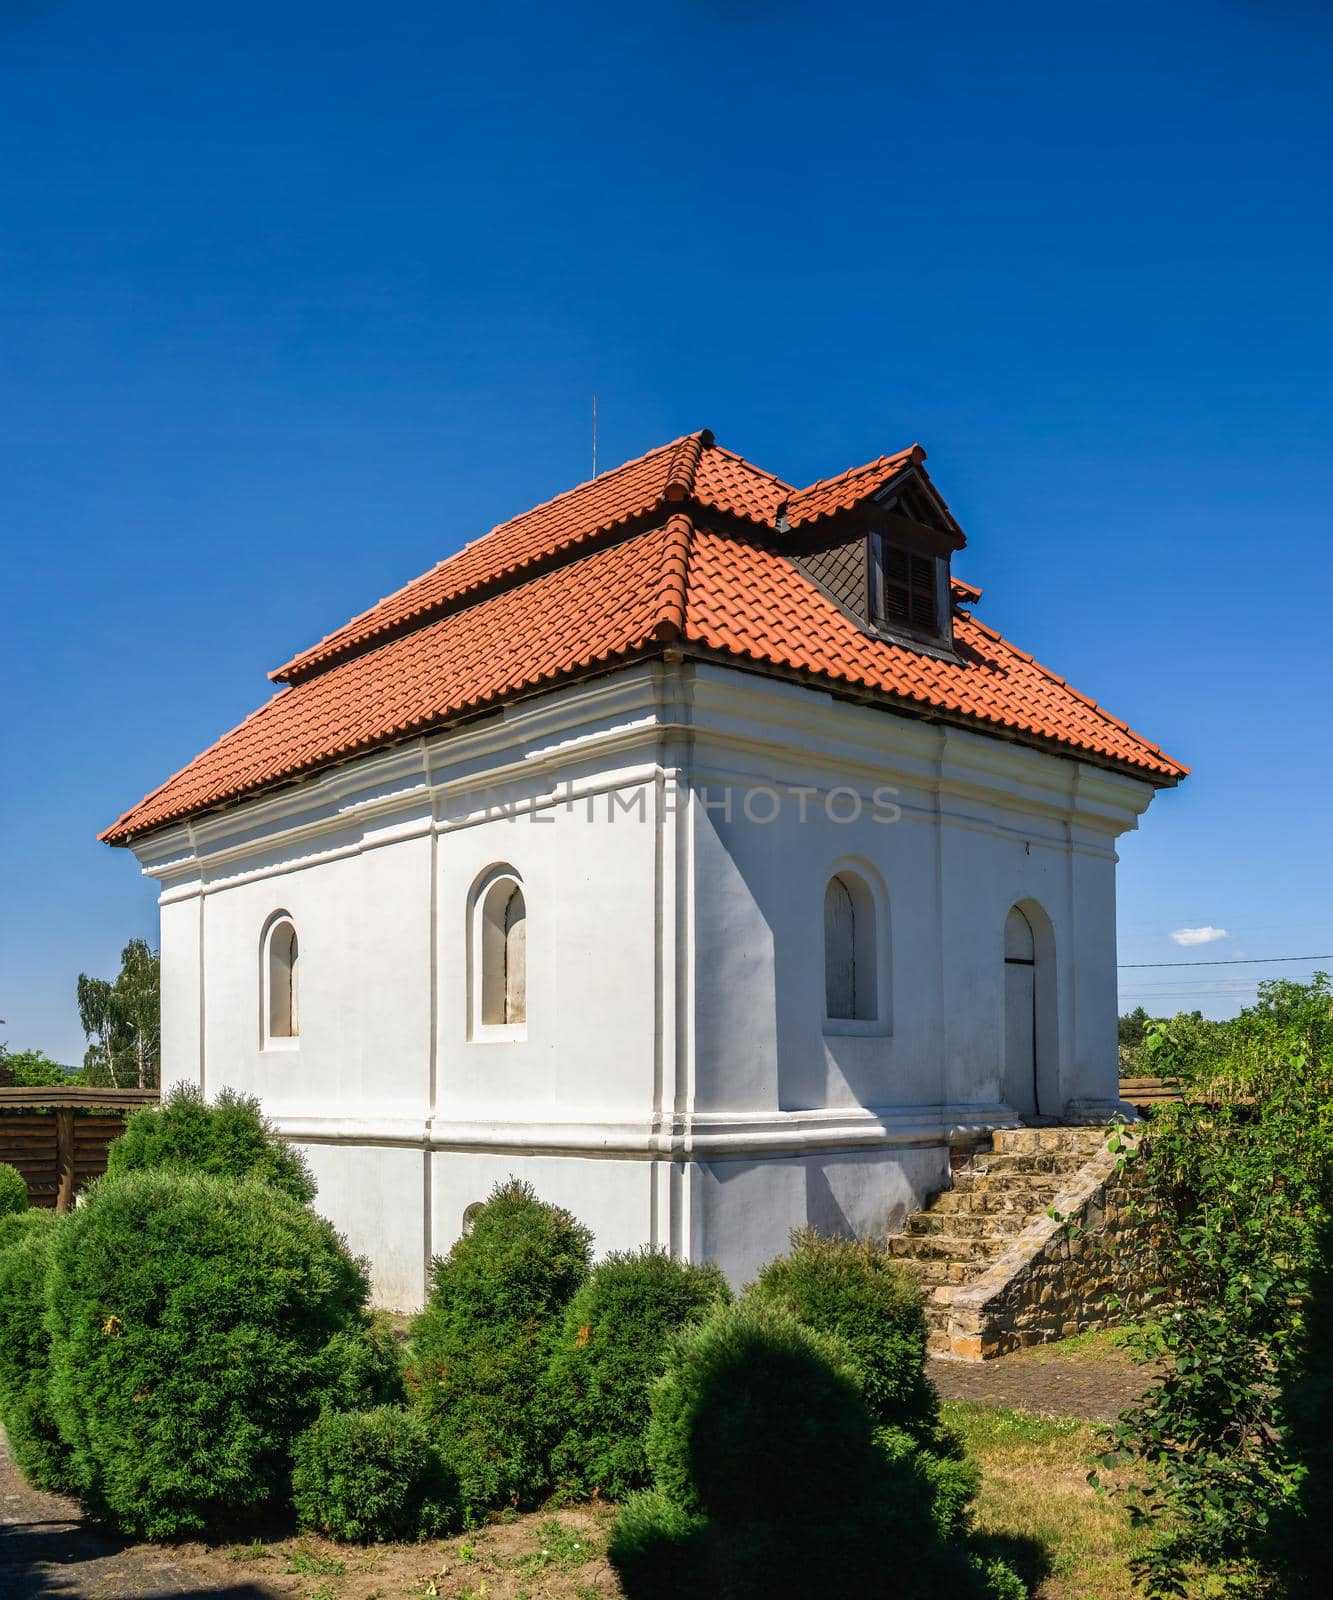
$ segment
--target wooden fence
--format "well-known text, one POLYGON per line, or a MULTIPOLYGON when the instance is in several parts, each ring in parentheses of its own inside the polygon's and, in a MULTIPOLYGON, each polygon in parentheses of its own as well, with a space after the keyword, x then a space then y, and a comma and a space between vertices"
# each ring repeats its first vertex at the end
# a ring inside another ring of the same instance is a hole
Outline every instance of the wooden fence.
POLYGON ((1122 1100, 1128 1102, 1141 1112, 1149 1111, 1155 1105, 1180 1100, 1182 1096, 1177 1081, 1152 1077, 1120 1078, 1120 1095, 1122 1100))
POLYGON ((106 1170, 109 1146, 124 1130, 126 1116, 135 1108, 158 1103, 157 1090, 106 1090, 77 1087, 14 1088, 0 1086, 0 1160, 18 1169, 28 1186, 30 1204, 67 1212, 81 1188, 106 1170))

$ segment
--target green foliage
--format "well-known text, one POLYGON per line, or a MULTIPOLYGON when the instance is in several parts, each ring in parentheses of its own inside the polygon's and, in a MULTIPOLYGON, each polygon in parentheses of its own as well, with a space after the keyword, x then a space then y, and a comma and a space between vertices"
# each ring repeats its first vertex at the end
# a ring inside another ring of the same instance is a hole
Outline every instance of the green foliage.
POLYGON ((848 1466, 873 1454, 872 1425, 861 1394, 861 1373, 844 1345, 806 1329, 781 1308, 745 1301, 678 1335, 665 1373, 653 1390, 647 1449, 657 1488, 690 1511, 742 1521, 797 1515, 813 1501, 832 1505, 845 1490, 848 1466))
POLYGON ((545 1378, 566 1306, 588 1275, 592 1235, 566 1211, 538 1202, 530 1185, 511 1181, 498 1187, 477 1212, 472 1227, 434 1267, 428 1305, 414 1323, 409 1382, 425 1415, 432 1421, 446 1458, 459 1476, 465 1505, 470 1513, 507 1504, 530 1504, 549 1483, 551 1426, 545 1403, 545 1378))
POLYGON ((1129 1152, 1149 1208, 1152 1280, 1162 1286, 1161 1303, 1135 1340, 1143 1357, 1161 1362, 1165 1374, 1139 1405, 1124 1414, 1111 1438, 1106 1465, 1146 1465, 1130 1498, 1131 1513, 1156 1534, 1152 1549, 1135 1567, 1149 1595, 1181 1595, 1191 1569, 1201 1564, 1221 1581, 1258 1587, 1277 1580, 1287 1558, 1271 1530, 1299 1518, 1302 1499, 1328 1492, 1317 1449, 1303 1462, 1293 1397, 1309 1391, 1305 1368, 1326 1336, 1310 1325, 1312 1274, 1321 1268, 1333 1199, 1333 994, 1322 973, 1310 984, 1262 984, 1259 1001, 1229 1025, 1224 1058, 1193 1029, 1162 1024, 1146 1040, 1159 1069, 1187 1086, 1184 1103, 1157 1108, 1137 1153, 1129 1152))
POLYGON ((122 951, 120 971, 113 982, 80 973, 75 989, 81 1024, 89 1041, 84 1064, 84 1081, 94 1085, 157 1087, 160 1075, 160 957, 141 939, 130 940, 122 951))
POLYGON ((551 1457, 553 1477, 586 1494, 597 1491, 616 1501, 650 1481, 644 1441, 649 1415, 649 1387, 662 1372, 668 1340, 679 1328, 702 1319, 714 1307, 731 1299, 726 1282, 717 1267, 682 1264, 662 1251, 646 1250, 630 1254, 613 1254, 597 1266, 569 1304, 547 1378, 552 1410, 562 1432, 551 1457))
POLYGON ((1121 1015, 1118 1020, 1118 1041, 1121 1046, 1133 1048, 1142 1045, 1149 1030, 1152 1020, 1143 1006, 1139 1005, 1131 1012, 1121 1015))
POLYGON ((323 1413, 297 1440, 293 1452, 293 1500, 301 1525, 349 1542, 427 1539, 451 1530, 461 1520, 457 1481, 442 1460, 428 1425, 418 1414, 387 1405, 367 1410, 323 1413))
POLYGON ((315 1374, 315 1401, 320 1411, 361 1411, 405 1404, 408 1398, 398 1343, 382 1321, 372 1317, 334 1334, 322 1349, 315 1374))
POLYGON ((883 1593, 887 1573, 900 1600, 940 1600, 988 1593, 986 1575, 964 1552, 941 1542, 930 1517, 930 1492, 910 1453, 899 1457, 881 1447, 862 1394, 862 1373, 843 1342, 805 1327, 779 1304, 749 1297, 674 1336, 666 1372, 653 1389, 648 1448, 656 1488, 629 1497, 614 1530, 608 1553, 630 1600, 663 1600, 682 1593, 706 1593, 721 1600, 803 1600, 812 1593, 883 1593))
POLYGON ((0 1217, 0 1413, 17 1466, 31 1485, 60 1493, 72 1487, 69 1462, 49 1406, 50 1343, 43 1320, 48 1259, 57 1224, 53 1212, 32 1210, 0 1217))
POLYGON ((933 1488, 932 1517, 942 1538, 953 1539, 965 1532, 979 1487, 979 1473, 963 1459, 961 1441, 940 1422, 937 1396, 926 1375, 927 1324, 919 1285, 877 1239, 852 1240, 822 1236, 812 1230, 798 1230, 792 1234, 792 1252, 767 1264, 749 1295, 786 1308, 804 1326, 839 1339, 848 1347, 859 1368, 864 1399, 879 1427, 880 1444, 896 1460, 909 1460, 933 1488))
POLYGON ((127 1536, 159 1539, 200 1531, 249 1507, 287 1499, 290 1440, 312 1421, 322 1387, 330 1385, 329 1346, 336 1336, 366 1328, 367 1277, 328 1224, 274 1186, 181 1170, 146 1170, 100 1180, 55 1231, 48 1274, 46 1327, 51 1339, 51 1406, 62 1436, 70 1447, 77 1489, 91 1509, 127 1536))
POLYGON ((83 1075, 57 1062, 39 1050, 12 1052, 4 1044, 0 1044, 0 1084, 5 1081, 6 1074, 10 1074, 12 1083, 19 1087, 37 1087, 71 1085, 81 1082, 83 1075))
POLYGON ((34 1208, 21 1211, 0 1212, 0 1252, 6 1250, 10 1244, 26 1236, 29 1232, 54 1225, 57 1215, 52 1211, 34 1208))
POLYGON ((313 1199, 317 1188, 302 1153, 278 1141, 263 1115, 258 1100, 225 1088, 208 1104, 196 1087, 179 1083, 158 1107, 139 1110, 129 1117, 124 1134, 109 1147, 108 1170, 113 1175, 154 1168, 192 1169, 222 1177, 259 1179, 305 1204, 313 1199))
POLYGON ((29 1205, 26 1181, 18 1170, 7 1164, 0 1161, 0 1216, 8 1214, 26 1211, 29 1205))
POLYGON ((1207 1019, 1200 1011, 1182 1012, 1168 1020, 1151 1019, 1141 1007, 1121 1019, 1120 1068, 1122 1077, 1179 1077, 1195 1083, 1211 1078, 1227 1061, 1233 1043, 1235 1022, 1207 1019))
POLYGON ((928 1332, 921 1292, 912 1275, 892 1258, 881 1241, 829 1238, 808 1229, 793 1232, 790 1253, 767 1264, 749 1293, 787 1308, 802 1324, 821 1333, 836 1335, 849 1347, 862 1372, 865 1400, 879 1424, 905 1430, 924 1443, 938 1426, 938 1399, 924 1372, 928 1332))

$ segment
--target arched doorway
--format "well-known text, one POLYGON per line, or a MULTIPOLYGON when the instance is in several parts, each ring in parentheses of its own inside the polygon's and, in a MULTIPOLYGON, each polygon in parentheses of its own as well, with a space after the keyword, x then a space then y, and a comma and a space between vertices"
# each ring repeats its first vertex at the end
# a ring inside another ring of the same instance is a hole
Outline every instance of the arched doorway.
POLYGON ((1008 912, 1004 932, 1005 1009, 1005 1042, 1004 1101, 1020 1115, 1037 1115, 1040 1111, 1037 1069, 1037 1031, 1036 1008, 1037 947, 1032 924, 1016 905, 1008 912))

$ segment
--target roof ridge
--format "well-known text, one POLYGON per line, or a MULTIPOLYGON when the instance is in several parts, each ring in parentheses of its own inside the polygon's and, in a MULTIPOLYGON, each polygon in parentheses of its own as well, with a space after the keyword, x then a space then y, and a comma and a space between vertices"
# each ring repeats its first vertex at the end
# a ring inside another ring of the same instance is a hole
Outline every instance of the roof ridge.
POLYGON ((662 570, 659 582, 655 621, 652 630, 652 637, 661 642, 673 642, 685 637, 688 588, 688 569, 691 539, 694 531, 691 518, 683 511, 671 515, 665 526, 666 538, 662 560, 662 570))
POLYGON ((927 458, 924 448, 915 442, 911 445, 898 451, 885 454, 849 468, 829 478, 820 478, 809 484, 796 489, 795 493, 804 493, 819 488, 827 488, 843 482, 853 477, 867 473, 874 469, 910 456, 918 456, 919 461, 927 458))
POLYGON ((676 442, 676 448, 668 464, 667 475, 663 496, 669 502, 677 502, 687 499, 692 495, 698 466, 703 449, 713 443, 712 430, 704 429, 695 434, 689 435, 676 442))

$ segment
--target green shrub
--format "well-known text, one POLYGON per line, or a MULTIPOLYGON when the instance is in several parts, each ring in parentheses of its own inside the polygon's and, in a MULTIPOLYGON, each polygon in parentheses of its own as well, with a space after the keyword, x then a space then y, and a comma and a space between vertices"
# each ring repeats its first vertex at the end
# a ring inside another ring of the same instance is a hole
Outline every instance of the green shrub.
POLYGON ((26 1181, 18 1170, 7 1164, 0 1161, 0 1215, 4 1215, 26 1211, 29 1205, 26 1181))
POLYGON ((330 1345, 367 1327, 365 1272, 328 1224, 274 1186, 178 1170, 149 1170, 101 1180, 87 1191, 82 1205, 55 1230, 48 1277, 47 1327, 52 1339, 51 1409, 71 1452, 78 1490, 92 1510, 130 1537, 162 1538, 197 1531, 256 1504, 284 1504, 289 1490, 289 1441, 312 1421, 322 1393, 337 1385, 330 1345))
POLYGON ((569 1304, 548 1374, 553 1410, 563 1432, 552 1454, 553 1477, 586 1494, 597 1490, 615 1501, 651 1481, 643 1439, 649 1416, 649 1389, 663 1369, 669 1336, 731 1298, 725 1279, 716 1267, 681 1264, 662 1251, 646 1250, 630 1254, 613 1254, 597 1266, 569 1304))
POLYGON ((35 1208, 20 1212, 0 1213, 0 1253, 8 1248, 10 1243, 26 1237, 30 1231, 53 1227, 57 1219, 53 1211, 35 1208))
POLYGON ((108 1170, 112 1175, 163 1167, 198 1170, 221 1177, 260 1179, 305 1204, 313 1199, 317 1189, 303 1154, 279 1141, 262 1114, 258 1100, 225 1088, 208 1104, 195 1086, 178 1084, 158 1107, 139 1110, 128 1119, 124 1134, 109 1147, 108 1170))
POLYGON ((59 1435, 49 1404, 50 1342, 43 1321, 48 1260, 57 1224, 53 1212, 32 1210, 0 1218, 0 1413, 16 1463, 28 1482, 38 1488, 60 1492, 73 1487, 68 1455, 59 1435))
POLYGON ((837 1335, 851 1350, 862 1371, 865 1401, 880 1425, 905 1430, 923 1442, 932 1437, 938 1425, 938 1399, 924 1372, 928 1332, 920 1288, 911 1273, 894 1260, 880 1241, 823 1237, 812 1230, 798 1230, 792 1234, 790 1254, 768 1263, 749 1292, 762 1299, 782 1304, 804 1325, 821 1333, 837 1335))
POLYGON ((964 1550, 943 1543, 930 1516, 932 1491, 910 1450, 898 1456, 880 1446, 862 1391, 862 1373, 845 1343, 802 1326, 781 1304, 749 1297, 674 1336, 665 1373, 653 1388, 647 1446, 656 1489, 629 1497, 614 1530, 608 1553, 630 1600, 663 1600, 682 1593, 705 1593, 720 1600, 803 1600, 816 1593, 884 1593, 887 1573, 897 1600, 940 1600, 985 1595, 989 1578, 964 1550))
POLYGON ((830 1507, 846 1495, 849 1471, 864 1471, 872 1448, 872 1425, 861 1394, 860 1373, 845 1346, 808 1330, 781 1308, 743 1301, 676 1336, 665 1373, 653 1389, 646 1445, 656 1487, 684 1509, 734 1521, 766 1520, 804 1513, 812 1501, 830 1507))
POLYGON ((443 1462, 428 1425, 418 1414, 387 1405, 368 1410, 323 1413, 297 1440, 293 1452, 293 1500, 301 1525, 349 1542, 426 1539, 451 1530, 461 1520, 457 1480, 443 1462))
POLYGON ((414 1323, 409 1383, 425 1415, 435 1426, 444 1455, 459 1476, 465 1506, 472 1512, 509 1503, 529 1504, 549 1482, 550 1423, 545 1408, 545 1376, 566 1305, 588 1275, 591 1235, 566 1211, 538 1202, 530 1186, 513 1181, 497 1187, 448 1255, 435 1263, 427 1306, 414 1323))
POLYGON ((748 1293, 762 1301, 783 1306, 801 1323, 819 1333, 836 1336, 849 1348, 861 1371, 864 1398, 879 1426, 878 1441, 894 1461, 915 1457, 912 1464, 932 1487, 932 1519, 942 1538, 950 1541, 965 1532, 980 1485, 980 1471, 965 1459, 961 1439, 940 1422, 938 1398, 925 1370, 928 1330, 921 1292, 913 1275, 890 1256, 881 1241, 824 1237, 810 1229, 793 1232, 791 1253, 768 1264, 748 1293))
POLYGON ((321 1352, 316 1383, 317 1404, 320 1411, 361 1411, 386 1406, 397 1406, 407 1403, 407 1394, 399 1346, 389 1329, 377 1318, 373 1317, 333 1336, 321 1352))

